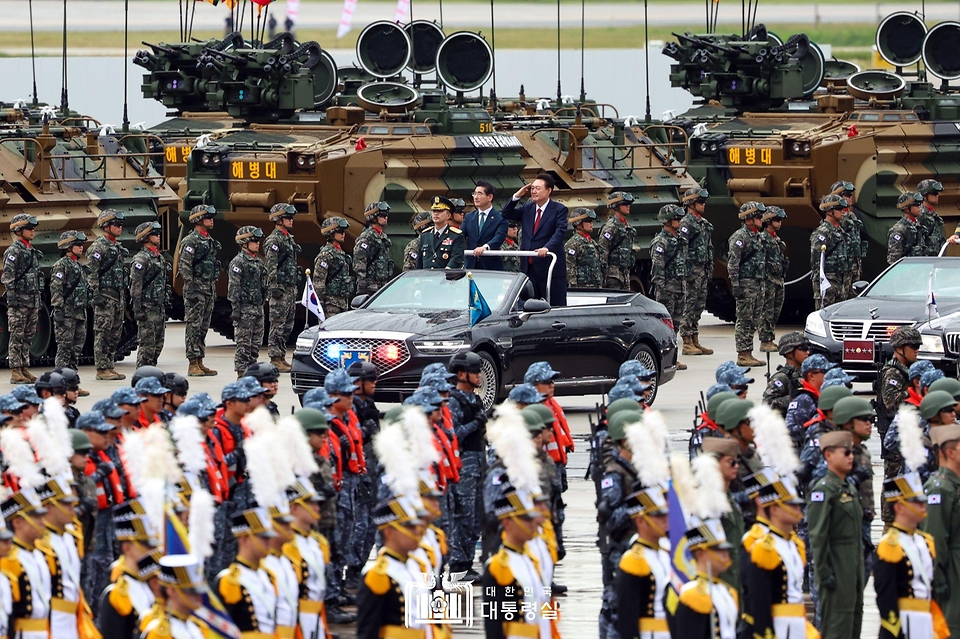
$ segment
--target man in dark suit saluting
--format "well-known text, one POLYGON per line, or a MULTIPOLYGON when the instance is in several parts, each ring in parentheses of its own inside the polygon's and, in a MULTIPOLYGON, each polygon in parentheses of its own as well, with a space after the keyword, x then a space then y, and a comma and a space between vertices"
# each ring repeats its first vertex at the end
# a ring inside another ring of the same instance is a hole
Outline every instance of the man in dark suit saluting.
POLYGON ((473 255, 467 255, 465 259, 465 268, 478 268, 492 270, 504 270, 503 258, 490 256, 482 257, 486 250, 499 250, 506 236, 509 222, 492 206, 495 193, 493 185, 484 181, 478 182, 472 195, 476 210, 466 215, 461 229, 466 237, 467 249, 473 251, 473 255))
POLYGON ((556 183, 550 174, 540 173, 534 181, 517 191, 501 213, 506 220, 517 220, 521 223, 522 237, 520 251, 535 250, 539 257, 521 258, 521 269, 532 282, 538 295, 545 298, 547 275, 551 260, 545 259, 548 251, 558 256, 557 266, 553 270, 549 303, 553 306, 562 306, 566 304, 566 270, 562 259, 564 238, 567 227, 567 207, 550 199, 556 183), (518 207, 519 199, 529 193, 531 200, 518 207))

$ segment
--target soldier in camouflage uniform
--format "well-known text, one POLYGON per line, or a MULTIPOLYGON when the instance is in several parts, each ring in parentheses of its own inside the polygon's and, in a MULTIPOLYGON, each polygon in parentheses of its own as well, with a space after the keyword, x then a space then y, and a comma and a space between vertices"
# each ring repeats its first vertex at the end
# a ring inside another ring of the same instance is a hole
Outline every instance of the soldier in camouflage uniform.
POLYGON ((131 263, 130 278, 130 294, 133 316, 138 326, 138 342, 137 367, 146 366, 156 366, 164 344, 167 310, 171 297, 171 293, 168 274, 171 268, 159 250, 162 229, 159 222, 144 222, 136 228, 135 239, 144 246, 134 257, 131 263))
POLYGON ((356 240, 353 256, 353 267, 357 282, 357 295, 375 293, 393 277, 395 265, 390 255, 391 240, 383 230, 387 224, 390 208, 386 202, 374 202, 367 205, 365 212, 365 219, 368 225, 356 240))
POLYGON ((855 191, 855 187, 851 182, 840 181, 832 184, 830 194, 842 197, 847 203, 841 225, 847 245, 846 251, 850 262, 850 267, 844 278, 844 298, 848 299, 854 296, 853 293, 852 284, 860 279, 862 270, 862 263, 867 253, 868 243, 864 236, 864 225, 853 209, 853 198, 855 191))
MULTIPOLYGON (((507 234, 501 247, 500 250, 505 251, 519 251, 520 244, 519 231, 519 222, 512 220, 508 222, 507 234)), ((510 272, 520 272, 520 257, 503 257, 504 270, 510 272)))
POLYGON ((841 225, 847 203, 842 197, 835 195, 828 195, 823 197, 819 206, 820 213, 824 216, 823 220, 810 236, 810 260, 812 284, 815 300, 819 300, 818 309, 844 300, 844 276, 850 265, 847 253, 847 246, 841 225), (823 262, 823 271, 829 286, 821 298, 821 258, 823 262))
POLYGON ((342 250, 342 246, 349 223, 344 217, 333 217, 323 221, 321 228, 322 233, 330 239, 320 250, 314 264, 313 278, 314 286, 325 316, 330 317, 348 310, 354 293, 354 280, 351 272, 352 258, 342 250))
POLYGON ((790 403, 794 398, 801 386, 800 368, 802 363, 809 354, 810 346, 809 342, 801 332, 791 332, 782 335, 778 347, 779 354, 785 358, 785 364, 778 366, 776 372, 771 375, 767 386, 762 397, 764 402, 781 413, 785 417, 790 403))
POLYGON ((574 233, 564 246, 566 253, 566 267, 568 287, 598 289, 603 285, 603 273, 600 257, 600 250, 598 244, 591 236, 594 221, 597 217, 596 212, 588 208, 579 207, 571 210, 568 219, 568 224, 573 228, 574 233))
POLYGON ((11 219, 10 230, 17 238, 4 252, 1 282, 4 286, 7 308, 8 351, 9 365, 11 369, 11 384, 22 384, 33 383, 37 379, 29 371, 30 344, 36 331, 39 318, 40 295, 43 288, 43 278, 40 269, 43 253, 30 245, 35 235, 35 230, 39 223, 36 217, 19 213, 11 219))
POLYGON ((87 239, 83 232, 70 230, 61 234, 58 243, 62 256, 52 267, 50 285, 51 303, 57 349, 54 365, 79 370, 79 361, 87 335, 87 310, 89 303, 87 267, 79 261, 83 254, 83 246, 87 239))
POLYGON ((297 257, 301 248, 295 241, 291 231, 293 227, 296 209, 292 204, 278 203, 271 208, 268 217, 275 225, 274 229, 264 241, 264 264, 267 271, 267 287, 269 299, 269 333, 267 342, 270 361, 281 373, 290 372, 291 366, 285 359, 287 342, 293 329, 295 311, 299 298, 299 273, 297 265, 297 257))
POLYGON ((766 257, 759 235, 762 217, 766 210, 761 202, 751 201, 742 205, 738 215, 743 224, 728 240, 728 272, 736 305, 735 341, 738 354, 737 366, 760 366, 764 364, 752 356, 753 338, 761 312, 761 306, 763 302, 763 281, 766 277, 766 257))
POLYGON ((926 241, 923 228, 918 221, 924 199, 919 193, 905 192, 898 199, 897 205, 904 215, 889 229, 888 234, 887 261, 890 265, 903 257, 921 256, 925 254, 926 241))
POLYGON ((777 235, 787 214, 781 207, 769 206, 762 218, 763 231, 760 235, 765 251, 768 276, 764 283, 764 299, 759 328, 760 348, 761 352, 777 352, 778 347, 775 343, 775 330, 784 302, 784 283, 789 264, 789 259, 786 254, 786 243, 777 235))
POLYGON ((635 261, 633 246, 636 231, 627 220, 634 199, 632 195, 621 191, 616 191, 609 195, 607 206, 613 213, 601 230, 598 241, 601 251, 601 259, 605 272, 605 288, 617 290, 630 290, 631 274, 635 261))
POLYGON ((714 255, 712 241, 713 224, 704 217, 706 201, 709 197, 709 191, 699 188, 693 188, 686 191, 681 200, 686 212, 679 229, 688 268, 688 275, 684 283, 684 303, 683 316, 680 326, 680 334, 683 339, 682 355, 711 355, 714 351, 699 344, 699 323, 701 315, 705 308, 708 285, 712 278, 714 267, 714 255))
POLYGON ((189 362, 188 376, 215 376, 218 372, 203 365, 205 353, 205 337, 211 321, 216 294, 216 283, 220 274, 221 264, 216 256, 222 245, 209 234, 214 225, 216 208, 206 205, 197 205, 189 213, 189 221, 194 224, 194 230, 183 238, 179 245, 178 272, 183 279, 183 297, 185 309, 185 339, 186 355, 189 362))
MULTIPOLYGON (((890 337, 889 344, 893 352, 891 359, 882 367, 875 389, 877 393, 876 404, 877 414, 876 427, 881 440, 881 456, 884 460, 884 478, 888 479, 896 475, 899 465, 892 453, 898 452, 887 450, 885 443, 887 432, 902 403, 907 397, 910 386, 909 375, 909 367, 917 361, 917 357, 922 341, 919 331, 915 328, 908 326, 900 326, 890 337)), ((884 508, 883 513, 885 521, 891 518, 892 512, 884 508)))
POLYGON ((94 315, 94 358, 97 371, 96 380, 123 380, 126 376, 115 372, 115 354, 121 338, 125 306, 124 293, 127 287, 127 273, 124 262, 130 252, 117 241, 123 229, 124 214, 109 208, 98 215, 97 223, 104 233, 89 246, 86 253, 89 269, 89 287, 94 315))
POLYGON ((231 317, 233 321, 236 350, 234 367, 238 374, 238 379, 243 376, 248 366, 257 362, 260 348, 263 340, 264 322, 263 305, 265 300, 266 280, 266 269, 258 254, 264 231, 254 226, 242 226, 237 232, 235 239, 241 250, 231 261, 229 267, 228 299, 231 303, 231 317))
POLYGON ((404 255, 402 271, 412 270, 417 268, 417 260, 420 240, 419 235, 432 227, 432 220, 430 212, 426 211, 422 211, 411 217, 411 227, 417 235, 404 247, 404 255))
MULTIPOLYGON (((651 242, 650 251, 652 262, 651 274, 656 300, 665 306, 673 321, 675 329, 679 329, 684 305, 684 283, 688 272, 685 253, 683 249, 683 241, 679 236, 679 230, 684 214, 683 210, 675 205, 669 204, 662 207, 657 216, 663 227, 651 242)), ((686 370, 686 365, 678 361, 677 370, 686 370)), ((683 337, 684 344, 693 343, 690 336, 683 337)))
POLYGON ((920 215, 918 217, 918 223, 922 229, 921 235, 924 240, 925 248, 922 255, 937 256, 946 240, 943 228, 944 222, 935 209, 939 201, 940 194, 943 190, 943 185, 938 181, 931 179, 924 179, 917 185, 917 191, 923 198, 920 215))

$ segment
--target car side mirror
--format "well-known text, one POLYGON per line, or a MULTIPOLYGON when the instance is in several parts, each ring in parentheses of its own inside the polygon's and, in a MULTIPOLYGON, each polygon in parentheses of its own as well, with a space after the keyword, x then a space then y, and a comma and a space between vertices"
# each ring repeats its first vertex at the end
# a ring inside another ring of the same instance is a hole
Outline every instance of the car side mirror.
POLYGON ((352 298, 350 305, 351 309, 355 309, 359 308, 366 302, 369 297, 366 293, 362 295, 358 295, 352 298))
POLYGON ((862 280, 858 280, 852 284, 852 289, 856 296, 858 295, 866 289, 869 284, 869 282, 862 280))
POLYGON ((549 312, 550 308, 550 304, 546 300, 540 299, 528 299, 523 302, 522 306, 522 310, 518 318, 521 323, 525 322, 532 316, 536 314, 541 314, 549 312))

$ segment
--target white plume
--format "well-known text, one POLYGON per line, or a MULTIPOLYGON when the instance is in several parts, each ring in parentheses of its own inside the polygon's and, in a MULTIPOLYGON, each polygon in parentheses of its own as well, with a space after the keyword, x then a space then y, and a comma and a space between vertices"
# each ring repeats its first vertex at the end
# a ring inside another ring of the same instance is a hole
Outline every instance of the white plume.
POLYGON ((638 472, 638 477, 645 487, 651 487, 659 485, 665 486, 670 478, 670 467, 666 456, 667 446, 667 427, 659 411, 649 410, 644 412, 642 421, 636 424, 626 425, 626 436, 629 448, 633 453, 633 463, 638 472))
POLYGON ((404 430, 410 448, 411 462, 417 471, 432 471, 433 465, 440 461, 440 452, 435 448, 432 430, 423 411, 415 407, 409 406, 403 408, 399 422, 404 430))
POLYGON ((776 472, 778 476, 785 478, 794 476, 800 466, 800 461, 794 449, 791 437, 784 420, 781 415, 766 404, 756 404, 747 414, 753 429, 756 449, 764 465, 768 466, 776 472))
POLYGON ((410 461, 410 449, 403 429, 400 424, 393 423, 383 426, 378 434, 374 436, 373 444, 379 461, 383 467, 384 478, 394 496, 419 495, 419 479, 416 468, 410 461))
POLYGON ((694 476, 697 482, 697 505, 694 510, 694 514, 698 515, 701 519, 716 519, 732 510, 725 489, 725 483, 719 467, 719 460, 712 454, 703 454, 695 457, 691 464, 694 476))
POLYGON ((244 422, 249 429, 251 433, 256 434, 262 431, 271 429, 276 424, 273 417, 266 407, 260 406, 248 415, 244 417, 244 422))
POLYGON ((536 448, 531 438, 520 410, 514 402, 507 401, 497 408, 495 417, 487 426, 487 437, 494 446, 505 468, 511 484, 518 490, 525 490, 533 494, 539 494, 541 490, 539 478, 540 463, 537 457, 536 448))
POLYGON ((211 494, 206 489, 194 489, 190 499, 190 509, 188 521, 188 539, 191 553, 202 560, 212 555, 215 532, 214 518, 216 510, 216 505, 211 494))
POLYGON ((679 501, 686 515, 693 514, 697 507, 697 488, 687 453, 675 452, 670 455, 669 460, 673 487, 679 501))
MULTIPOLYGON (((138 430, 131 430, 124 433, 123 440, 119 447, 121 460, 124 464, 124 469, 135 491, 139 494, 143 493, 144 479, 144 466, 142 462, 148 453, 144 441, 146 434, 146 428, 138 430), (124 460, 140 460, 141 463, 129 463, 124 460)), ((118 467, 117 471, 122 472, 118 467)))
POLYGON ((271 434, 261 428, 260 432, 254 432, 243 444, 246 455, 247 471, 253 495, 258 505, 262 507, 279 506, 280 491, 285 487, 279 485, 276 480, 276 475, 272 467, 272 462, 270 457, 262 453, 270 447, 277 444, 271 434))
POLYGON ((203 438, 199 422, 196 417, 188 415, 177 415, 169 423, 170 434, 176 445, 176 456, 185 473, 188 477, 197 478, 203 475, 206 471, 206 457, 203 438))
POLYGON ((315 460, 308 439, 296 417, 291 415, 281 418, 277 423, 277 432, 287 441, 291 470, 297 476, 309 476, 317 472, 319 468, 315 460))
POLYGON ((0 431, 0 448, 3 452, 8 471, 17 478, 19 485, 23 488, 37 488, 45 483, 45 479, 38 464, 35 460, 35 455, 22 430, 18 428, 5 428, 0 431))
POLYGON ((26 426, 26 434, 39 462, 49 477, 59 477, 72 474, 68 457, 64 455, 64 450, 53 439, 43 416, 38 414, 29 420, 26 426))
POLYGON ((155 422, 148 427, 137 431, 145 453, 140 457, 130 457, 130 450, 125 448, 125 455, 123 461, 125 469, 137 468, 139 485, 135 484, 140 500, 149 519, 157 530, 163 530, 164 514, 164 506, 171 488, 182 478, 181 469, 177 462, 173 442, 164 425, 155 422))
POLYGON ((59 458, 63 458, 69 466, 69 458, 73 455, 72 440, 69 431, 69 422, 62 404, 57 398, 50 397, 43 401, 42 413, 47 425, 47 429, 55 445, 59 448, 60 452, 54 454, 59 458))
POLYGON ((920 415, 914 407, 906 403, 902 403, 897 413, 898 429, 900 441, 900 452, 906 467, 910 471, 915 471, 928 461, 927 451, 923 443, 923 435, 920 423, 920 415))

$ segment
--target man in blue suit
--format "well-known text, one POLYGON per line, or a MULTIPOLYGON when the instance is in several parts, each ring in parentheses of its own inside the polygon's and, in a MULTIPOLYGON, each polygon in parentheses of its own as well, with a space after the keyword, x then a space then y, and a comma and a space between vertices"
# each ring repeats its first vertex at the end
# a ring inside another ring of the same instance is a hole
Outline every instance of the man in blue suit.
POLYGON ((534 181, 517 191, 502 211, 502 216, 508 220, 519 220, 522 231, 521 251, 537 251, 538 257, 520 258, 521 269, 531 280, 538 296, 546 298, 546 282, 551 260, 545 258, 549 250, 559 257, 553 272, 549 302, 553 307, 566 305, 566 290, 567 286, 563 247, 568 215, 567 207, 550 199, 555 186, 553 176, 541 172, 534 181), (531 199, 519 207, 519 200, 528 193, 531 199))
POLYGON ((493 185, 484 181, 478 182, 472 195, 476 210, 467 214, 461 229, 466 237, 467 249, 473 251, 473 255, 467 255, 465 259, 465 269, 477 268, 491 270, 504 270, 503 258, 490 256, 482 257, 486 250, 499 250, 506 236, 509 222, 492 206, 495 193, 493 185))

